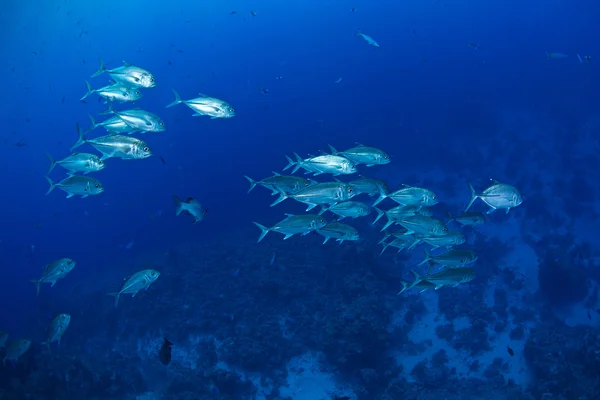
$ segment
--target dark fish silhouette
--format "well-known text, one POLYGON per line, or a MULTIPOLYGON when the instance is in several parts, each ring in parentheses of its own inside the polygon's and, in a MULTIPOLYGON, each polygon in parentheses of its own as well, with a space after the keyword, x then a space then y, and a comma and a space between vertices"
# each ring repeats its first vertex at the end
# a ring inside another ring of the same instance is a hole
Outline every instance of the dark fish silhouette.
POLYGON ((162 364, 166 366, 170 363, 171 359, 172 343, 167 340, 166 336, 159 352, 159 358, 162 364))
POLYGON ((507 345, 507 350, 510 356, 514 356, 515 353, 514 352, 512 348, 508 346, 507 345))

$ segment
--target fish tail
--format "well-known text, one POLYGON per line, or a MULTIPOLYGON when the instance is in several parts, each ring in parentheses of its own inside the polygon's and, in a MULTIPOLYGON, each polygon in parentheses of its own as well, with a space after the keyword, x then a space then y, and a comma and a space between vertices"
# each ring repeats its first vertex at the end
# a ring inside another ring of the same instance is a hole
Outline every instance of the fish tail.
POLYGON ((379 194, 380 194, 377 200, 373 203, 373 207, 375 207, 377 205, 386 198, 387 198, 387 194, 384 189, 384 188, 379 185, 377 185, 377 186, 379 190, 379 194))
POLYGON ((296 160, 294 168, 292 172, 292 173, 296 173, 301 167, 304 161, 303 160, 297 153, 293 153, 297 161, 296 160))
POLYGON ((330 209, 327 206, 323 205, 322 204, 321 209, 318 215, 322 215, 323 214, 330 209))
POLYGON ((388 215, 387 218, 388 219, 386 223, 382 229, 379 231, 383 231, 393 224, 394 222, 388 215))
POLYGON ((288 162, 287 166, 283 168, 284 171, 292 167, 296 164, 290 157, 286 155, 287 156, 285 156, 288 161, 288 162))
POLYGON ((92 125, 92 126, 89 130, 97 129, 98 125, 96 121, 91 114, 88 114, 88 117, 92 125))
POLYGON ((256 181, 251 178, 247 176, 243 176, 250 182, 251 185, 247 193, 249 193, 253 190, 257 183, 256 181))
POLYGON ((107 109, 100 112, 97 114, 102 115, 115 114, 119 115, 116 111, 115 113, 111 100, 107 98, 106 102, 107 104, 107 109))
POLYGON ((166 106, 165 108, 168 108, 179 104, 183 102, 181 98, 177 92, 173 89, 172 88, 173 95, 174 93, 175 100, 166 106))
POLYGON ((270 206, 271 207, 272 207, 280 203, 288 198, 288 195, 280 189, 278 189, 280 195, 278 199, 273 202, 270 206))
POLYGON ((51 174, 49 173, 54 169, 56 165, 56 161, 53 158, 49 153, 46 153, 46 155, 49 160, 51 164, 47 172, 47 174, 51 174))
POLYGON ((408 283, 404 281, 400 281, 400 283, 401 283, 403 287, 401 291, 397 294, 399 295, 403 293, 403 292, 407 290, 408 286, 408 283))
POLYGON ((384 215, 384 211, 376 207, 373 207, 373 209, 377 212, 377 216, 373 222, 372 221, 372 225, 373 225, 378 222, 379 219, 384 215))
POLYGON ((407 248, 407 250, 411 250, 418 245, 421 241, 421 239, 415 239, 411 245, 407 248))
POLYGON ((428 249, 424 249, 425 257, 425 259, 416 266, 418 266, 422 265, 431 260, 431 254, 426 250, 428 249))
POLYGON ((429 267, 427 273, 428 276, 430 272, 433 267, 434 267, 435 263, 431 260, 429 260, 429 267))
POLYGON ((45 341, 45 342, 40 343, 40 345, 45 346, 47 347, 50 354, 52 354, 51 350, 50 343, 49 341, 45 341))
POLYGON ((36 286, 36 296, 39 296, 40 287, 41 281, 39 280, 31 280, 30 282, 36 286))
MULTIPOLYGON (((56 184, 47 176, 45 176, 46 179, 50 186, 47 192, 46 191, 46 195, 50 194, 54 189, 56 186, 56 184)), ((39 289, 38 290, 39 292, 39 289)))
POLYGON ((450 219, 448 222, 448 223, 456 220, 455 219, 455 218, 452 213, 448 211, 447 214, 450 219))
POLYGON ((383 243, 383 241, 387 238, 383 238, 381 243, 383 246, 383 248, 381 252, 380 253, 381 256, 389 246, 391 244, 389 243, 383 243))
POLYGON ((389 234, 385 234, 383 238, 377 243, 380 244, 384 244, 384 243, 390 236, 389 234))
POLYGON ((118 305, 119 300, 121 292, 116 292, 114 293, 108 293, 107 296, 114 296, 115 298, 115 307, 119 306, 118 305))
POLYGON ((178 196, 174 195, 172 196, 175 204, 175 208, 176 216, 179 216, 183 211, 183 203, 181 199, 178 196))
POLYGON ((100 65, 99 68, 91 77, 96 77, 100 75, 105 72, 106 72, 106 69, 102 59, 101 57, 99 60, 100 65))
POLYGON ((261 233, 257 242, 259 242, 269 233, 271 229, 264 226, 256 222, 253 222, 255 225, 261 229, 261 233))
POLYGON ((71 151, 72 150, 86 143, 87 140, 86 140, 85 136, 80 127, 79 124, 76 124, 76 127, 79 137, 78 141, 71 147, 71 151))
POLYGON ((471 195, 471 198, 465 210, 465 212, 469 210, 469 209, 477 198, 479 197, 475 191, 471 183, 468 183, 471 195))
POLYGON ((87 92, 80 100, 80 101, 85 102, 84 100, 92 94, 94 93, 94 91, 92 87, 88 81, 87 80, 85 81, 86 85, 88 91, 87 92))
POLYGON ((328 146, 332 154, 333 155, 337 155, 338 153, 338 152, 334 147, 329 144, 328 145, 328 146))

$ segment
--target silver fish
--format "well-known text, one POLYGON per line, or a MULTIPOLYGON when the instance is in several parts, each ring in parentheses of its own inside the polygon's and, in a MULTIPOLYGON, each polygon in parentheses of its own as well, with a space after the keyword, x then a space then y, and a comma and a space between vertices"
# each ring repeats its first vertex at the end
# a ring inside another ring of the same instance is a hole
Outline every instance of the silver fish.
POLYGON ((438 203, 439 201, 435 193, 427 189, 405 185, 403 188, 391 193, 380 192, 380 197, 375 201, 374 205, 376 205, 386 198, 390 198, 400 204, 410 206, 422 206, 429 207, 438 203))
POLYGON ((276 172, 272 172, 273 176, 257 181, 247 176, 244 177, 249 181, 251 185, 248 191, 248 194, 256 185, 260 185, 268 189, 272 190, 272 195, 278 194, 282 191, 288 194, 293 193, 303 188, 319 183, 313 180, 295 176, 290 176, 282 175, 276 172))
POLYGON ((387 184, 383 181, 375 179, 367 178, 360 178, 349 182, 357 194, 366 194, 372 197, 372 196, 380 194, 382 192, 389 193, 389 188, 387 184))
POLYGON ((456 249, 452 249, 440 255, 433 256, 426 250, 424 250, 426 258, 417 265, 419 266, 429 262, 430 267, 430 271, 435 264, 439 264, 445 268, 451 268, 462 267, 474 263, 478 258, 476 254, 470 250, 456 249))
POLYGON ((182 212, 191 215, 194 219, 193 224, 202 221, 208 209, 203 207, 195 198, 189 197, 184 201, 177 196, 173 194, 173 199, 175 204, 175 208, 176 216, 179 216, 182 212))
POLYGON ((58 164, 67 170, 68 170, 69 176, 79 172, 85 174, 92 172, 97 172, 105 168, 105 163, 97 155, 86 153, 79 153, 75 152, 59 161, 55 161, 50 154, 46 154, 51 164, 47 172, 48 175, 58 164))
POLYGON ((466 239, 462 233, 458 231, 449 231, 443 236, 421 236, 417 237, 413 245, 409 249, 413 248, 418 244, 424 242, 433 246, 430 250, 434 250, 441 247, 450 248, 453 246, 459 245, 465 243, 466 239))
POLYGON ((36 287, 36 292, 39 296, 39 292, 41 283, 51 283, 51 288, 55 285, 57 281, 64 278, 75 267, 76 263, 75 261, 69 258, 61 258, 50 263, 45 266, 44 271, 40 279, 31 281, 36 287))
MULTIPOLYGON (((388 220, 387 222, 381 230, 382 231, 386 229, 391 225, 409 217, 417 215, 423 215, 421 210, 427 210, 417 206, 410 206, 400 205, 393 208, 384 212, 384 213, 388 220)), ((372 223, 374 224, 380 218, 378 218, 372 223)))
POLYGON ((260 235, 258 241, 259 242, 271 231, 278 232, 285 235, 284 240, 289 238, 296 234, 301 234, 305 235, 313 231, 322 228, 328 223, 322 216, 314 214, 295 215, 286 213, 286 218, 273 226, 269 228, 255 222, 253 223, 262 230, 260 235))
POLYGON ((57 342, 58 345, 60 345, 61 338, 69 326, 71 319, 71 315, 67 314, 59 314, 52 320, 49 329, 49 334, 47 340, 40 344, 47 346, 50 351, 50 344, 53 342, 57 342))
POLYGON ((415 239, 412 235, 406 235, 400 236, 395 237, 392 241, 388 243, 384 243, 384 241, 379 242, 384 245, 380 255, 383 254, 386 249, 391 246, 392 247, 398 248, 398 253, 402 251, 402 250, 406 248, 410 248, 415 239))
POLYGON ((90 115, 88 113, 88 116, 93 126, 87 131, 90 131, 99 127, 103 127, 111 134, 131 134, 136 132, 134 128, 133 128, 125 122, 125 120, 117 116, 112 117, 103 121, 99 123, 90 115))
POLYGON ((116 83, 103 87, 99 89, 93 89, 91 85, 86 80, 86 84, 88 92, 79 100, 84 101, 88 97, 94 93, 107 100, 112 101, 117 101, 121 103, 139 100, 142 96, 141 91, 136 88, 125 86, 122 84, 116 83))
POLYGON ((78 124, 77 127, 79 139, 71 149, 72 150, 87 142, 103 154, 100 159, 103 160, 110 158, 133 159, 144 159, 149 157, 153 154, 150 148, 144 141, 133 137, 118 135, 109 135, 103 136, 93 139, 86 139, 78 124))
POLYGON ((156 86, 155 78, 151 73, 146 70, 123 61, 124 66, 112 69, 106 69, 101 58, 100 61, 100 69, 91 76, 96 77, 104 73, 108 73, 113 80, 126 86, 137 88, 137 87, 150 88, 156 86))
POLYGON ((168 108, 182 103, 186 105, 195 112, 192 116, 208 116, 212 119, 223 118, 231 118, 235 116, 235 111, 231 105, 222 100, 207 96, 201 93, 200 93, 198 98, 187 100, 182 100, 178 93, 174 90, 172 90, 176 99, 165 107, 168 108))
POLYGON ((142 133, 151 132, 161 132, 166 130, 165 124, 157 115, 147 111, 139 109, 134 109, 122 111, 115 111, 112 106, 112 102, 109 102, 109 109, 101 113, 102 115, 110 113, 123 120, 131 129, 129 134, 138 132, 142 133))
POLYGON ((328 145, 333 155, 340 155, 348 159, 356 164, 363 164, 369 167, 376 165, 382 165, 390 163, 391 160, 389 155, 385 152, 376 148, 363 145, 356 142, 356 146, 344 151, 337 151, 332 145, 328 145))
POLYGON ((319 183, 300 190, 290 195, 280 191, 280 197, 270 205, 272 207, 288 198, 290 198, 308 205, 307 212, 318 205, 329 204, 333 204, 351 199, 354 195, 353 190, 350 185, 340 182, 328 182, 324 183, 319 183))
POLYGON ((297 161, 294 161, 286 155, 289 164, 282 170, 286 170, 291 167, 294 167, 292 173, 297 172, 301 167, 308 173, 312 173, 316 176, 325 173, 333 174, 335 176, 352 174, 356 173, 356 165, 344 157, 326 154, 319 156, 313 156, 303 160, 297 153, 293 153, 297 161))
POLYGON ((437 290, 444 286, 451 286, 455 287, 462 283, 471 282, 475 277, 475 271, 471 268, 466 267, 464 268, 453 268, 441 271, 437 273, 430 275, 421 276, 416 272, 412 270, 410 271, 413 275, 415 279, 411 284, 407 286, 405 285, 398 295, 416 286, 423 281, 426 281, 435 284, 434 290, 437 290))
POLYGON ((341 244, 345 240, 354 241, 359 240, 359 234, 356 229, 349 225, 337 222, 331 222, 320 228, 316 232, 325 237, 323 244, 324 244, 330 239, 334 239, 341 244))
POLYGON ((27 339, 18 339, 9 343, 6 349, 3 360, 3 364, 6 365, 6 360, 13 363, 17 363, 19 358, 23 355, 30 349, 31 345, 31 341, 27 339))
POLYGON ((355 218, 369 215, 373 209, 376 211, 378 215, 373 223, 374 223, 384 214, 383 211, 377 208, 372 208, 366 204, 362 202, 356 201, 347 201, 339 203, 328 206, 322 206, 322 211, 318 214, 322 214, 327 211, 331 212, 339 216, 338 221, 340 221, 346 217, 351 218, 355 218))
POLYGON ((373 46, 376 47, 380 47, 378 43, 371 37, 367 35, 366 35, 359 31, 356 35, 363 38, 368 44, 373 46))
POLYGON ((407 234, 415 233, 419 235, 428 236, 442 236, 447 234, 448 230, 444 223, 436 219, 420 215, 415 215, 397 220, 397 223, 407 229, 407 234))
POLYGON ((477 194, 472 185, 468 183, 471 194, 471 198, 464 212, 468 211, 471 206, 478 197, 491 208, 487 212, 488 215, 497 209, 505 209, 507 214, 511 208, 519 206, 523 200, 521 194, 514 186, 493 181, 493 185, 484 190, 481 194, 477 194))
POLYGON ((50 186, 45 195, 49 194, 57 187, 67 193, 67 198, 70 198, 76 195, 80 195, 82 199, 92 195, 97 195, 104 192, 104 188, 101 182, 94 178, 88 176, 72 175, 57 183, 53 182, 49 177, 45 177, 50 186))
POLYGON ((141 290, 147 290, 153 282, 155 282, 160 275, 160 272, 151 269, 147 269, 138 272, 131 276, 125 283, 119 292, 107 294, 110 296, 115 296, 115 307, 118 306, 120 295, 125 294, 132 294, 132 299, 141 290))
POLYGON ((483 224, 486 222, 486 217, 482 213, 476 212, 466 212, 459 216, 454 216, 448 211, 449 218, 450 216, 450 221, 455 221, 464 226, 473 226, 483 224))

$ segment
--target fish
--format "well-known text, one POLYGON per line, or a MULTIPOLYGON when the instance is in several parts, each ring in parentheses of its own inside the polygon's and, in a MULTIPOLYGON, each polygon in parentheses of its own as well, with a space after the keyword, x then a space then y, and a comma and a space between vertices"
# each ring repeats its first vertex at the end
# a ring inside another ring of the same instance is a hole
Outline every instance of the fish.
POLYGON ((313 156, 303 160, 297 153, 293 153, 296 159, 296 162, 286 155, 289 164, 282 170, 286 170, 293 167, 292 173, 296 173, 302 167, 307 173, 311 173, 316 176, 325 173, 331 173, 333 176, 353 174, 357 172, 356 165, 345 157, 327 154, 319 156, 313 156))
POLYGON ((367 178, 362 177, 355 180, 350 181, 349 183, 352 187, 357 195, 360 194, 366 194, 371 197, 379 194, 382 192, 389 193, 389 188, 387 184, 383 181, 377 179, 367 178))
POLYGON ((577 53, 577 57, 580 63, 581 64, 590 63, 591 61, 591 56, 587 55, 582 57, 579 53, 577 53))
POLYGON ((408 248, 412 245, 415 240, 414 236, 410 235, 406 235, 402 236, 396 237, 390 242, 385 244, 385 237, 379 244, 383 244, 383 248, 379 255, 383 254, 388 247, 394 247, 398 249, 399 254, 403 249, 408 248))
POLYGON ((341 77, 333 81, 335 84, 336 82, 336 84, 341 82, 343 78, 341 77))
POLYGON ((257 181, 247 176, 243 176, 252 184, 248 190, 248 194, 252 191, 256 185, 260 185, 272 191, 272 195, 277 195, 282 191, 288 194, 294 193, 300 189, 308 187, 317 183, 316 181, 295 176, 290 176, 282 175, 276 172, 272 172, 273 176, 257 181))
POLYGON ((0 331, 0 348, 5 348, 6 346, 7 341, 9 336, 8 333, 4 332, 5 331, 0 331))
POLYGON ((472 185, 468 183, 471 194, 471 198, 465 210, 466 213, 478 197, 480 199, 491 208, 487 212, 488 215, 498 209, 505 209, 507 214, 510 210, 512 208, 519 206, 523 201, 521 194, 514 186, 493 181, 493 184, 482 192, 481 194, 477 194, 472 185))
MULTIPOLYGON (((414 206, 410 206, 400 205, 382 213, 387 217, 388 221, 381 230, 382 231, 386 229, 391 225, 395 223, 399 223, 399 221, 416 215, 426 216, 427 217, 431 215, 430 210, 422 207, 414 206)), ((377 218, 372 224, 376 223, 379 218, 377 218)))
POLYGON ((424 242, 433 246, 430 250, 434 250, 441 247, 450 248, 453 246, 459 245, 465 243, 466 239, 462 233, 458 231, 449 231, 445 235, 441 236, 418 236, 413 245, 409 249, 413 248, 418 244, 424 242))
POLYGON ((374 223, 383 216, 384 212, 376 207, 372 208, 366 204, 362 202, 356 201, 346 201, 327 206, 323 205, 321 210, 320 215, 328 211, 333 213, 339 216, 338 221, 339 221, 345 218, 355 218, 369 215, 372 211, 372 209, 376 211, 378 215, 375 220, 374 223))
POLYGON ((89 82, 85 81, 88 92, 79 100, 83 102, 86 98, 95 93, 106 100, 113 101, 117 101, 121 103, 139 100, 142 96, 141 90, 113 82, 112 84, 99 89, 93 89, 89 82))
POLYGON ((48 339, 40 344, 47 346, 50 352, 50 344, 56 341, 59 347, 63 335, 69 326, 71 319, 71 315, 62 313, 56 316, 52 321, 49 328, 49 332, 48 339))
POLYGON ((169 364, 171 360, 172 346, 173 344, 165 337, 162 345, 158 353, 160 362, 165 366, 169 364))
POLYGON ((104 192, 104 188, 101 182, 94 178, 88 176, 70 175, 70 176, 57 183, 53 182, 47 175, 45 177, 50 186, 45 195, 49 194, 57 187, 67 193, 67 198, 70 198, 76 195, 80 195, 82 199, 92 195, 97 195, 104 192))
POLYGON ((376 165, 384 165, 391 162, 390 156, 382 150, 376 148, 363 145, 359 143, 356 143, 355 147, 342 151, 338 151, 332 146, 328 144, 332 155, 340 155, 348 159, 356 164, 362 164, 368 167, 376 165))
POLYGON ((39 296, 40 287, 41 283, 50 283, 52 288, 56 283, 57 281, 64 278, 68 273, 72 271, 76 264, 76 262, 69 258, 60 258, 50 263, 45 266, 44 271, 41 278, 37 280, 31 280, 30 282, 36 286, 36 294, 39 296))
POLYGON ((150 157, 152 154, 150 147, 142 140, 132 137, 114 134, 103 136, 93 139, 87 139, 77 124, 77 130, 79 135, 79 139, 71 149, 72 150, 86 143, 91 145, 102 154, 101 161, 109 158, 132 159, 144 159, 150 157))
POLYGON ((88 153, 81 153, 73 152, 72 154, 59 161, 55 161, 52 156, 48 153, 45 153, 51 164, 47 172, 48 175, 58 164, 67 170, 69 175, 73 175, 77 173, 82 173, 85 175, 91 172, 98 172, 105 168, 105 163, 96 155, 88 153))
POLYGON ((515 352, 514 354, 514 350, 511 347, 507 346, 507 351, 510 356, 514 356, 515 352))
POLYGON ((29 350, 31 346, 31 341, 27 339, 18 339, 9 343, 6 348, 3 360, 3 365, 6 365, 6 361, 17 363, 19 358, 25 354, 29 350))
POLYGON ((174 101, 165 107, 168 108, 182 103, 186 105, 195 112, 192 116, 208 116, 212 119, 226 119, 234 117, 236 115, 233 107, 225 101, 211 97, 201 93, 199 95, 200 97, 188 100, 182 100, 178 93, 174 90, 172 90, 175 97, 174 101))
POLYGON ((202 221, 204 217, 208 211, 208 208, 204 208, 195 198, 189 197, 184 201, 177 196, 173 194, 173 198, 175 205, 175 212, 177 217, 183 213, 190 215, 194 218, 193 224, 202 221))
POLYGON ((162 132, 166 130, 165 124, 156 114, 140 109, 134 109, 122 111, 115 111, 112 106, 112 102, 108 102, 109 106, 107 110, 101 113, 102 115, 107 114, 113 114, 125 122, 125 124, 131 128, 129 134, 133 133, 162 132))
POLYGON ((305 235, 309 233, 325 226, 327 222, 322 216, 314 214, 309 214, 297 215, 286 213, 286 218, 269 228, 262 225, 256 222, 253 223, 262 230, 257 242, 261 242, 270 231, 282 233, 281 234, 285 235, 284 240, 286 240, 296 234, 301 234, 305 235))
POLYGON ((473 226, 483 224, 486 222, 486 218, 484 214, 477 212, 466 212, 459 216, 455 217, 448 211, 448 216, 450 217, 450 221, 447 222, 455 221, 464 226, 473 226))
POLYGON ((384 198, 389 198, 402 205, 411 206, 422 206, 429 207, 437 204, 439 200, 435 193, 427 189, 407 185, 403 185, 404 187, 391 193, 387 193, 382 190, 381 189, 379 198, 374 202, 374 206, 378 205, 384 198))
POLYGON ((430 217, 419 215, 413 215, 398 220, 396 222, 408 230, 406 234, 410 234, 414 233, 425 236, 443 236, 447 234, 448 230, 444 223, 436 219, 430 217))
POLYGON ((546 52, 546 58, 547 60, 556 59, 564 59, 568 57, 568 55, 564 53, 560 52, 546 52))
POLYGON ((384 236, 378 243, 378 244, 382 244, 384 242, 390 237, 394 237, 396 238, 405 236, 408 231, 408 230, 402 227, 400 228, 402 229, 391 231, 387 230, 384 232, 384 236))
POLYGON ((131 134, 136 133, 135 129, 126 123, 126 121, 118 116, 111 117, 99 123, 90 115, 88 113, 88 117, 92 123, 92 127, 88 129, 88 132, 95 129, 99 127, 103 127, 111 134, 131 134))
POLYGON ((353 227, 349 225, 337 222, 331 222, 320 228, 316 232, 320 234, 325 237, 323 244, 327 243, 328 239, 334 239, 341 244, 345 240, 354 241, 359 240, 359 234, 357 230, 353 227))
POLYGON ((378 43, 371 37, 367 35, 363 34, 359 29, 358 33, 356 33, 356 35, 363 38, 368 44, 373 46, 376 47, 380 47, 378 43))
POLYGON ((134 88, 140 87, 145 88, 151 88, 156 86, 156 82, 154 77, 150 72, 146 70, 123 61, 123 66, 112 69, 106 69, 102 59, 100 59, 100 67, 91 77, 96 77, 104 73, 108 73, 115 82, 134 88))
POLYGON ((118 306, 120 295, 125 294, 132 294, 132 299, 141 290, 147 290, 153 282, 155 282, 160 275, 160 272, 150 269, 145 269, 134 274, 127 280, 119 292, 109 293, 106 295, 115 297, 115 307, 118 306))
POLYGON ((453 268, 441 271, 437 273, 430 275, 421 276, 416 272, 412 270, 410 271, 415 279, 412 283, 404 287, 398 294, 399 295, 405 291, 410 289, 421 283, 422 281, 426 281, 436 285, 435 286, 434 290, 438 290, 444 286, 451 286, 455 287, 462 283, 471 282, 475 277, 475 271, 471 268, 466 267, 464 268, 453 268))
POLYGON ((479 258, 473 251, 460 249, 452 249, 440 255, 433 256, 426 250, 424 250, 426 258, 417 265, 419 266, 429 262, 430 264, 430 269, 435 264, 439 264, 445 268, 450 268, 463 267, 473 263, 479 258))
MULTIPOLYGON (((420 281, 420 282, 413 286, 414 287, 418 289, 422 289, 418 293, 422 293, 427 290, 431 289, 435 290, 436 286, 436 284, 428 281, 420 281)), ((402 292, 406 290, 410 284, 404 281, 399 282, 401 283, 403 287, 402 292)))
POLYGON ((280 203, 286 199, 290 198, 308 205, 307 211, 309 211, 318 205, 329 204, 333 204, 351 199, 354 195, 353 190, 350 185, 340 182, 327 182, 315 184, 291 194, 280 191, 280 197, 271 204, 272 207, 280 203))

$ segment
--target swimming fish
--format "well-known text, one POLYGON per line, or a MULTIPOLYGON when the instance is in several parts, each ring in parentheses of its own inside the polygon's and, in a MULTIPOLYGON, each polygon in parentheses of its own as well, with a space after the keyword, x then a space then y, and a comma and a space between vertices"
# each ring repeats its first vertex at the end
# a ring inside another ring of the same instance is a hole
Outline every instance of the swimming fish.
POLYGON ((159 351, 159 359, 162 364, 166 366, 170 363, 171 359, 172 347, 172 343, 168 341, 169 340, 165 337, 162 345, 159 351))
POLYGON ((202 221, 208 209, 203 207, 195 198, 189 197, 184 201, 177 196, 173 194, 173 198, 175 205, 175 209, 176 217, 183 213, 190 215, 194 218, 193 224, 202 221))

